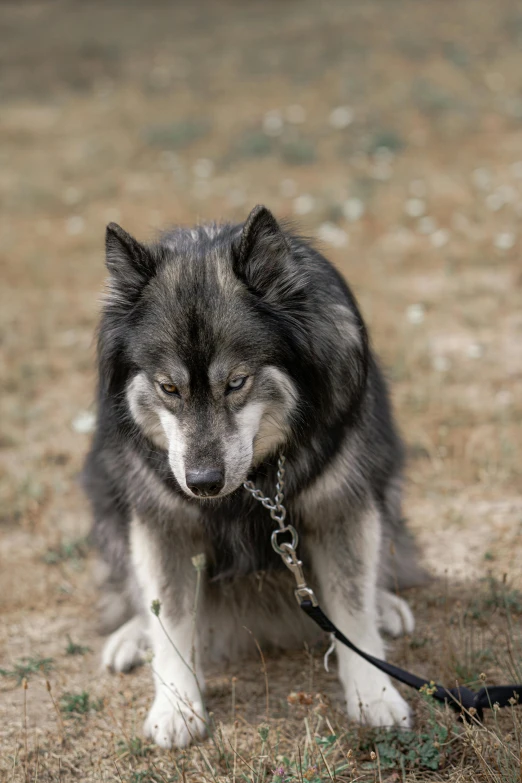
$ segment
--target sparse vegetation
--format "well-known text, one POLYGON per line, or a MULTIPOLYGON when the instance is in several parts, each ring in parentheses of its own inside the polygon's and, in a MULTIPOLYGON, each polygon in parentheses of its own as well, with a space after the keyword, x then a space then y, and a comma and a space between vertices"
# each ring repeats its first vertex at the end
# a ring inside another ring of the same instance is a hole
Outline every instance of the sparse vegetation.
POLYGON ((100 699, 93 699, 87 691, 83 691, 79 693, 64 692, 60 701, 60 708, 64 714, 73 715, 79 715, 86 714, 92 711, 100 711, 103 707, 103 701, 100 699))
POLYGON ((49 673, 53 666, 53 658, 29 657, 23 657, 14 663, 12 669, 8 669, 0 668, 0 676, 10 679, 14 679, 17 685, 21 685, 24 679, 29 679, 32 675, 39 674, 45 674, 49 673))
POLYGON ((67 644, 65 650, 66 655, 80 655, 82 656, 89 652, 91 652, 91 648, 88 646, 79 644, 74 642, 68 634, 67 637, 67 644))
POLYGON ((131 737, 127 739, 121 739, 117 741, 118 752, 120 756, 125 756, 130 755, 134 757, 144 757, 152 751, 154 750, 154 746, 146 743, 142 737, 131 737))
POLYGON ((49 565, 54 565, 69 561, 73 567, 78 568, 81 566, 81 561, 85 560, 89 549, 87 541, 84 537, 70 541, 65 541, 57 547, 52 547, 47 550, 43 558, 45 563, 49 565))
POLYGON ((312 140, 298 137, 284 142, 281 148, 281 155, 284 162, 293 166, 310 164, 316 161, 317 157, 317 151, 316 146, 312 140))
POLYGON ((269 155, 273 152, 274 144, 272 139, 259 129, 245 132, 237 142, 231 152, 231 156, 238 155, 255 158, 260 157, 265 157, 269 155))
POLYGON ((159 147, 163 149, 182 149, 196 142, 208 134, 209 130, 209 123, 197 119, 193 120, 191 119, 163 125, 152 126, 145 129, 143 133, 144 138, 149 145, 159 147))

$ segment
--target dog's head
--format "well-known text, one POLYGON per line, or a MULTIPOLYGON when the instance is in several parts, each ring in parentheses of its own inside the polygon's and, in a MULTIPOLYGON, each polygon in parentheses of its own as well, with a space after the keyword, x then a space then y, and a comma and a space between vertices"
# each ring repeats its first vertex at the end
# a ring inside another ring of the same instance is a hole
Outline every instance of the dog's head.
POLYGON ((174 477, 183 491, 192 497, 219 497, 234 491, 245 481, 252 468, 277 451, 303 424, 317 391, 328 395, 326 376, 317 357, 309 356, 316 337, 322 334, 324 325, 316 323, 317 335, 311 335, 305 324, 310 314, 310 270, 267 208, 256 206, 243 226, 202 227, 166 233, 155 246, 144 246, 115 224, 108 225, 106 241, 109 288, 100 335, 100 378, 108 393, 120 398, 140 430, 156 447, 166 450, 174 477), (307 382, 318 386, 306 396, 302 393, 307 382))

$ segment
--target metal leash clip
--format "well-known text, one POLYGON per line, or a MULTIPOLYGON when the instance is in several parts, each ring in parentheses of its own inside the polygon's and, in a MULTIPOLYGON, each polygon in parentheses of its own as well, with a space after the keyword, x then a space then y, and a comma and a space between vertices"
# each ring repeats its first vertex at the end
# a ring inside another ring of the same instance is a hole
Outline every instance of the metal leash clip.
POLYGON ((248 490, 254 498, 270 511, 271 518, 278 522, 280 527, 272 532, 271 541, 273 549, 281 558, 294 577, 296 582, 294 594, 299 605, 305 600, 309 601, 316 607, 318 603, 313 591, 307 584, 302 570, 303 564, 298 558, 296 550, 298 545, 299 539, 296 529, 291 525, 284 525, 286 514, 286 509, 283 503, 284 499, 284 492, 285 456, 281 455, 278 461, 278 468, 275 500, 264 496, 251 481, 244 483, 244 488, 248 490), (283 541, 279 544, 278 537, 285 533, 291 535, 291 541, 283 541))
MULTIPOLYGON (((313 591, 307 584, 302 569, 303 563, 298 559, 295 547, 290 542, 284 542, 279 545, 274 543, 274 534, 272 534, 272 544, 276 552, 280 554, 284 563, 295 577, 297 587, 294 590, 294 594, 299 605, 304 600, 310 600, 315 607, 318 603, 313 591)), ((288 526, 291 533, 297 537, 297 533, 292 526, 288 526)), ((275 534, 281 531, 274 531, 275 534)))

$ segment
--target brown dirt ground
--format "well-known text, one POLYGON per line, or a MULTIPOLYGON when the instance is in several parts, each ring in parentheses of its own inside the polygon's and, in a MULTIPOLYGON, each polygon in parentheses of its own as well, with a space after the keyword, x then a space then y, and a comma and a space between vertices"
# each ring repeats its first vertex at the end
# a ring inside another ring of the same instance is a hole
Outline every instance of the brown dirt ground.
MULTIPOLYGON (((279 217, 294 217, 346 274, 360 301, 377 349, 389 369, 397 413, 410 453, 405 509, 430 569, 442 578, 431 587, 410 596, 419 623, 413 638, 390 643, 389 658, 450 684, 485 673, 494 681, 521 678, 520 625, 522 574, 522 281, 520 225, 522 214, 522 13, 516 0, 443 2, 308 0, 88 3, 45 0, 1 4, 0 17, 1 386, 0 485, 0 669, 9 670, 24 656, 52 658, 49 696, 42 671, 30 676, 26 692, 12 677, 0 676, 0 773, 6 781, 126 781, 263 779, 284 756, 317 749, 315 737, 336 733, 338 758, 354 749, 339 780, 518 780, 517 740, 505 735, 500 747, 515 760, 507 773, 491 748, 478 752, 476 739, 457 735, 443 750, 438 771, 377 767, 369 755, 376 738, 344 725, 334 676, 322 672, 320 652, 267 658, 270 737, 280 736, 280 748, 262 749, 257 727, 265 721, 265 682, 258 659, 212 674, 208 702, 223 735, 240 750, 230 771, 212 740, 186 753, 139 752, 136 740, 152 691, 147 668, 122 678, 100 673, 90 561, 81 542, 89 528, 88 508, 76 481, 90 436, 77 431, 79 415, 93 410, 94 370, 93 338, 104 275, 102 244, 105 223, 114 219, 143 239, 166 225, 208 219, 242 219, 255 203, 267 203, 279 217), (102 710, 61 719, 51 700, 83 691, 103 700, 102 710), (329 115, 336 106, 349 106, 346 128, 333 128, 329 115), (288 704, 289 692, 311 692, 312 706, 288 704), (67 636, 91 649, 83 655, 66 655, 67 636)), ((425 707, 412 696, 420 727, 429 725, 425 707)))

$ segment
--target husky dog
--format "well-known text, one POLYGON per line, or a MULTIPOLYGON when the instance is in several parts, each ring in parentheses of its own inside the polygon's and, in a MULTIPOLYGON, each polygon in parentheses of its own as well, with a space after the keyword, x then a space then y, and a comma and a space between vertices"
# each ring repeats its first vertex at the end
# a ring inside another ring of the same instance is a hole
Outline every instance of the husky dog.
MULTIPOLYGON (((269 545, 274 524, 268 512, 242 486, 249 479, 267 496, 274 496, 278 455, 286 456, 285 500, 291 522, 300 534, 299 550, 309 582, 330 618, 357 646, 380 658, 385 653, 379 628, 393 635, 412 631, 414 621, 407 603, 395 594, 423 577, 401 514, 402 445, 393 421, 386 384, 368 342, 366 329, 352 293, 336 269, 308 243, 281 227, 268 209, 258 205, 242 225, 207 225, 165 232, 155 244, 143 245, 112 222, 106 230, 106 258, 110 276, 99 334, 99 389, 97 429, 85 469, 85 484, 94 512, 93 538, 105 567, 104 625, 112 634, 104 646, 103 665, 115 671, 126 671, 142 661, 145 648, 152 647, 155 698, 145 723, 145 733, 162 747, 182 746, 205 734, 203 661, 208 654, 226 659, 246 651, 254 638, 259 644, 285 648, 315 637, 314 626, 294 602, 292 577, 269 545)), ((341 644, 337 649, 339 673, 349 717, 375 726, 410 725, 409 707, 387 677, 341 644)))

